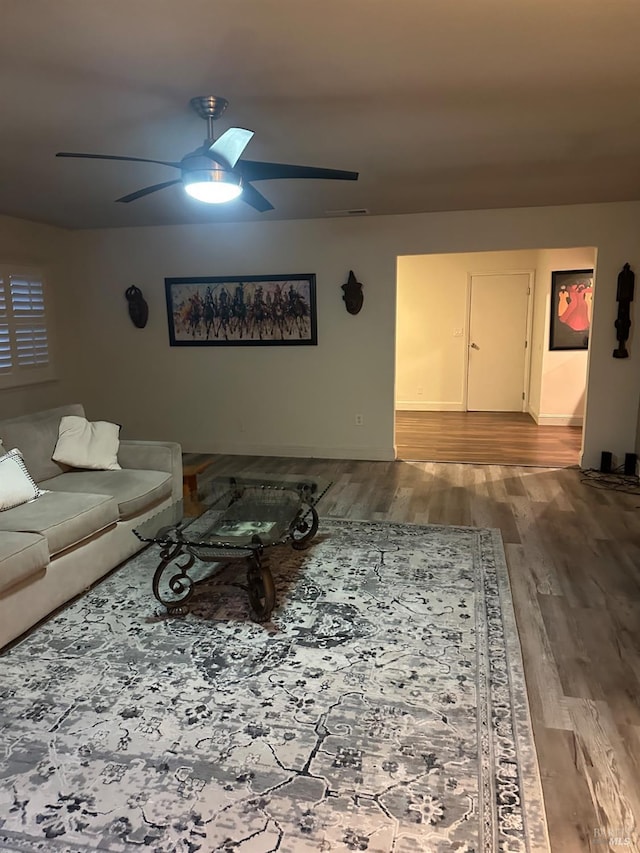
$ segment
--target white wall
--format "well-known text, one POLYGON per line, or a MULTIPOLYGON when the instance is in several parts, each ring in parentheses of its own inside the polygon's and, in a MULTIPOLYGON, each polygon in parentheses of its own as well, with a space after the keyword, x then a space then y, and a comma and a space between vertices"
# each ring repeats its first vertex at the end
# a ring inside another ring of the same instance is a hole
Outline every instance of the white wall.
POLYGON ((467 340, 469 276, 474 273, 528 271, 535 272, 529 399, 529 411, 541 423, 582 423, 586 385, 587 351, 549 351, 550 299, 551 271, 595 267, 595 250, 591 248, 532 250, 398 257, 396 363, 396 408, 407 410, 464 411, 464 378, 467 364, 466 351, 467 340), (463 329, 463 337, 454 336, 455 329, 463 329))
POLYGON ((538 253, 536 275, 533 340, 536 356, 540 357, 540 378, 538 400, 530 399, 531 414, 540 424, 582 424, 585 409, 588 351, 549 351, 549 338, 551 303, 551 274, 553 270, 596 269, 596 252, 594 248, 583 247, 564 250, 542 250, 538 253))
POLYGON ((596 465, 603 447, 621 455, 634 448, 640 390, 640 347, 635 345, 635 316, 629 343, 631 358, 613 360, 616 276, 625 261, 640 269, 640 202, 342 219, 84 231, 72 233, 69 273, 59 284, 55 306, 65 306, 58 316, 61 334, 76 354, 64 379, 93 416, 123 421, 125 435, 176 438, 188 449, 376 458, 393 456, 396 256, 405 255, 592 246, 598 247, 598 275, 594 301, 584 463, 596 465), (163 282, 165 276, 290 273, 317 273, 319 347, 169 348, 163 282), (133 283, 141 288, 150 306, 150 321, 144 331, 132 327, 123 291, 133 283), (359 315, 348 315, 340 296, 350 268, 364 284, 365 304, 359 315), (355 426, 354 414, 364 414, 364 427, 355 426))
POLYGON ((278 222, 246 226, 224 225, 129 229, 83 232, 75 234, 76 277, 68 292, 84 318, 78 343, 87 356, 75 364, 75 380, 86 406, 94 415, 121 421, 124 435, 174 438, 190 451, 383 459, 393 458, 393 370, 394 311, 389 312, 388 297, 395 290, 394 259, 386 276, 377 272, 375 255, 368 261, 357 223, 329 220, 320 222, 278 222), (242 274, 315 273, 317 277, 318 346, 169 347, 164 277, 242 274), (151 311, 146 329, 135 329, 128 316, 124 291, 133 283, 141 288, 151 311), (352 268, 364 286, 364 305, 357 317, 347 313, 341 288, 352 268), (363 414, 364 426, 355 426, 355 413, 363 414))

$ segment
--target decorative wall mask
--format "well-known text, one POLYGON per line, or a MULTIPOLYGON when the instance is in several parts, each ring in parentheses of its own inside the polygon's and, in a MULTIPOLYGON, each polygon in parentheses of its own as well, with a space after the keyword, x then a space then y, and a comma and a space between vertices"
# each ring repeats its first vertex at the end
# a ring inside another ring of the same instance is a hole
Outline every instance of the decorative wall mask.
POLYGON ((613 358, 628 358, 629 354, 625 346, 625 344, 629 336, 631 323, 630 314, 630 304, 634 296, 634 286, 635 276, 628 263, 625 263, 622 270, 618 275, 617 286, 618 316, 614 323, 618 342, 618 346, 613 352, 613 358))
POLYGON ((124 292, 129 304, 129 314, 134 325, 138 328, 145 328, 148 318, 148 306, 144 298, 140 289, 135 286, 131 286, 124 292))
POLYGON ((348 281, 341 286, 344 292, 342 299, 345 301, 347 311, 353 315, 358 314, 362 307, 363 303, 363 297, 362 284, 358 282, 353 271, 349 271, 348 281))

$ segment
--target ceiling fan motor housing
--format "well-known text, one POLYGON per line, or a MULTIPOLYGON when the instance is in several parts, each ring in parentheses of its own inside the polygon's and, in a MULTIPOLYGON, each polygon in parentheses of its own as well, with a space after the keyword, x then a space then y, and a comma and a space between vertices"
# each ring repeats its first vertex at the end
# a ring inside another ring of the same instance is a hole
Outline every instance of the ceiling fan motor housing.
POLYGON ((231 180, 238 185, 241 186, 241 176, 233 174, 214 161, 203 153, 204 148, 209 147, 205 145, 205 147, 192 152, 184 157, 180 164, 183 183, 187 184, 199 182, 220 182, 227 183, 231 180))

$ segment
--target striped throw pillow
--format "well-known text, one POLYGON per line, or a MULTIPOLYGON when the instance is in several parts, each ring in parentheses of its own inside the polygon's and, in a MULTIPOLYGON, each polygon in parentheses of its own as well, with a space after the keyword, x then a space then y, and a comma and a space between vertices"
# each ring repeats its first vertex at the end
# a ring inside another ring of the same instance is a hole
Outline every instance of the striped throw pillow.
POLYGON ((35 482, 27 470, 20 449, 14 448, 0 457, 0 511, 11 509, 39 497, 44 493, 35 482))

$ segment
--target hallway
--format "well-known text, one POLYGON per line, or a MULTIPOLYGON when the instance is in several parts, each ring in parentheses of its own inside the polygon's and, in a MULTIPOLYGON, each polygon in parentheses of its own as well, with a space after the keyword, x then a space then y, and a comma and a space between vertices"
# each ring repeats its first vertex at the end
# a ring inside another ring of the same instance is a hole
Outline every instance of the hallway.
POLYGON ((578 426, 538 426, 528 414, 511 412, 447 412, 397 411, 395 416, 397 456, 401 460, 451 462, 550 467, 574 467, 579 465, 582 434, 582 428, 578 426))

